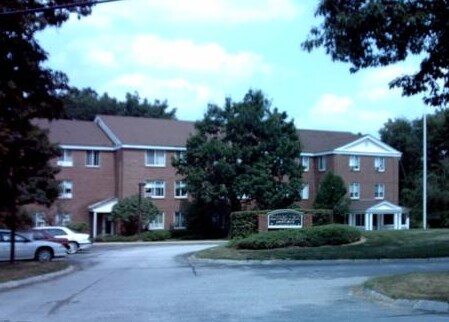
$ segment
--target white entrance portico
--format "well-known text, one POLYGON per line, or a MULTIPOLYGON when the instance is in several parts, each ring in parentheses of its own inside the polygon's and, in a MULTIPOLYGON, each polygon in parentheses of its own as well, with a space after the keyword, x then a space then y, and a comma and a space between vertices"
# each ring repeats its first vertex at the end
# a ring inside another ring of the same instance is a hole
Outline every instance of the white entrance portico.
POLYGON ((356 201, 351 204, 350 211, 348 218, 348 224, 355 227, 366 230, 398 230, 409 229, 410 225, 409 215, 407 209, 404 208, 387 201, 378 202, 374 201, 356 201))
POLYGON ((118 202, 118 198, 110 198, 103 200, 89 206, 88 207, 89 212, 92 213, 92 238, 95 239, 100 231, 102 235, 108 234, 115 235, 115 227, 114 222, 108 219, 108 215, 110 215, 112 211, 113 206, 118 202))

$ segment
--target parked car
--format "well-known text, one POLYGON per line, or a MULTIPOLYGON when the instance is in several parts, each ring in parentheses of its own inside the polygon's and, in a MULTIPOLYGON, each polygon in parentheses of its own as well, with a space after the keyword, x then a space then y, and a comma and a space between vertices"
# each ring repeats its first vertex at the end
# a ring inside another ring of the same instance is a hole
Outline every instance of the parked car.
POLYGON ((36 230, 41 230, 46 232, 52 236, 58 238, 66 238, 69 242, 69 247, 68 254, 74 254, 79 250, 83 250, 88 249, 93 245, 88 234, 80 233, 74 231, 66 227, 60 226, 46 226, 42 227, 38 227, 32 228, 36 230))
MULTIPOLYGON (((67 249, 59 243, 42 240, 33 240, 30 238, 22 234, 16 233, 15 236, 15 260, 37 260, 43 262, 51 261, 54 258, 65 257, 67 254, 67 249)), ((10 259, 10 251, 11 231, 6 229, 0 229, 0 261, 6 261, 10 259)))
POLYGON ((30 229, 32 230, 24 231, 20 231, 17 233, 25 235, 25 237, 27 237, 31 234, 31 239, 36 240, 43 240, 56 242, 61 244, 68 250, 66 251, 70 250, 70 246, 69 241, 67 238, 60 238, 54 237, 44 230, 30 229))

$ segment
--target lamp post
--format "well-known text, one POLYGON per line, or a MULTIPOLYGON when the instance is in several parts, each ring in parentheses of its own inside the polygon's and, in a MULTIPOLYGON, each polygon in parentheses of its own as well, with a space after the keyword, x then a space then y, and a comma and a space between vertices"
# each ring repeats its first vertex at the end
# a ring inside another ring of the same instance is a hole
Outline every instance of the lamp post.
POLYGON ((138 184, 138 238, 139 242, 141 239, 141 235, 142 219, 142 211, 141 207, 142 199, 142 192, 143 188, 145 185, 145 183, 141 182, 139 183, 138 184))

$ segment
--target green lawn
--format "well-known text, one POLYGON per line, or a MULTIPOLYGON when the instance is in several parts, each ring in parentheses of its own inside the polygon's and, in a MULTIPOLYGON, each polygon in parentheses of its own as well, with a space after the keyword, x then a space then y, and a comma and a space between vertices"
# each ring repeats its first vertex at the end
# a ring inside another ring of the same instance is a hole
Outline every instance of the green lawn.
POLYGON ((408 299, 412 300, 421 299, 435 300, 440 301, 449 302, 449 272, 435 272, 433 273, 414 273, 373 278, 366 282, 364 286, 394 299, 408 299))
POLYGON ((434 229, 430 230, 377 231, 363 232, 366 242, 354 245, 338 246, 326 246, 305 248, 295 247, 264 250, 238 250, 230 247, 222 246, 210 249, 197 253, 196 256, 200 258, 240 260, 273 260, 271 259, 310 260, 341 259, 359 259, 416 258, 449 257, 449 229, 434 229))
POLYGON ((62 270, 68 267, 70 265, 65 261, 40 262, 34 261, 18 261, 13 264, 6 262, 0 262, 0 283, 16 280, 18 280, 39 275, 50 273, 62 270))

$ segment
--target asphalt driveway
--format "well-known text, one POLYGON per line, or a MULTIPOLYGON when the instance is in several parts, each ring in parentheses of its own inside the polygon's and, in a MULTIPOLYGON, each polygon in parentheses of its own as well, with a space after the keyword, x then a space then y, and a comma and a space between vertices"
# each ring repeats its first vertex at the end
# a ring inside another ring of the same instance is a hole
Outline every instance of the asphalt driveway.
POLYGON ((131 321, 135 322, 196 321, 212 322, 219 321, 256 321, 260 322, 287 321, 399 321, 415 322, 430 321, 449 321, 449 315, 416 310, 395 303, 378 301, 358 293, 357 286, 371 276, 414 271, 436 271, 449 269, 449 261, 435 261, 315 263, 253 263, 203 262, 189 259, 188 254, 213 245, 207 244, 190 244, 186 245, 96 246, 90 251, 72 256, 68 259, 74 264, 75 270, 69 274, 49 281, 0 292, 0 322, 48 322, 73 321, 94 322, 131 321))

